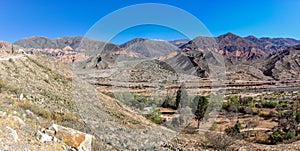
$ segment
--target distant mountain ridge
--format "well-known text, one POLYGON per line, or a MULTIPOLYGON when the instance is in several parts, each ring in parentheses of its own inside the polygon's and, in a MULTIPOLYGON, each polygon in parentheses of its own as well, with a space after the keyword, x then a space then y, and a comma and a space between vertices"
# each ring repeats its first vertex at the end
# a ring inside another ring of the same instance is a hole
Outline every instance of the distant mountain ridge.
POLYGON ((63 49, 68 46, 75 50, 80 51, 96 51, 104 47, 105 46, 104 50, 111 51, 115 51, 119 49, 116 45, 111 43, 92 39, 87 38, 78 36, 73 36, 75 37, 70 36, 59 38, 54 39, 50 39, 45 37, 33 36, 35 37, 30 37, 19 40, 15 42, 14 43, 14 44, 22 47, 25 48, 46 49, 44 48, 55 49, 63 49))
POLYGON ((159 57, 180 49, 181 50, 188 53, 192 53, 186 51, 193 51, 212 50, 219 53, 230 57, 249 58, 259 58, 267 56, 286 49, 291 46, 295 45, 300 44, 300 40, 289 38, 267 38, 269 37, 258 38, 253 36, 241 37, 229 32, 229 33, 224 34, 217 37, 205 37, 201 36, 189 41, 188 39, 184 39, 169 41, 165 41, 151 40, 144 38, 136 38, 124 43, 119 45, 107 42, 76 36, 73 37, 71 36, 53 39, 42 37, 37 36, 25 38, 14 42, 14 44, 24 48, 43 49, 59 49, 63 50, 64 48, 69 47, 77 51, 88 51, 94 54, 102 52, 114 52, 119 51, 124 49, 130 53, 136 53, 140 56, 153 57, 159 57))
POLYGON ((166 55, 179 49, 179 48, 172 44, 167 41, 155 40, 151 40, 143 38, 136 38, 134 39, 129 41, 125 43, 120 45, 119 47, 128 51, 132 51, 140 54, 146 57, 157 57, 161 56, 166 55))
MULTIPOLYGON (((232 33, 227 33, 216 37, 197 37, 192 40, 185 39, 172 41, 152 40, 144 38, 136 38, 119 45, 114 44, 97 40, 80 37, 64 37, 55 39, 51 39, 43 37, 31 37, 19 40, 13 44, 15 48, 21 48, 25 51, 41 52, 46 55, 50 56, 54 56, 66 62, 74 61, 79 62, 82 68, 90 68, 103 69, 113 67, 116 62, 129 60, 139 58, 154 58, 167 63, 174 68, 186 73, 200 76, 201 77, 210 77, 210 70, 206 60, 214 60, 214 54, 223 55, 229 79, 254 79, 258 80, 279 79, 299 79, 300 71, 300 41, 290 38, 266 38, 268 37, 258 38, 253 36, 241 37, 232 33)), ((3 48, 9 49, 12 45, 6 42, 2 42, 3 48)))

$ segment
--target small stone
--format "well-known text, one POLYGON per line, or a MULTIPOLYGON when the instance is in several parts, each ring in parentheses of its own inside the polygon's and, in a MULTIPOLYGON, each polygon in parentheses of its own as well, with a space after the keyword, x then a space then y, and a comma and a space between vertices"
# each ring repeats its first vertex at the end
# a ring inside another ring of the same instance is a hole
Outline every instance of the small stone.
POLYGON ((15 130, 8 126, 5 127, 10 131, 10 134, 13 138, 15 142, 19 141, 19 138, 17 132, 15 130))
POLYGON ((25 111, 28 116, 33 117, 34 115, 35 114, 31 111, 27 109, 26 111, 25 111))
POLYGON ((22 92, 19 97, 19 100, 23 100, 24 98, 24 94, 22 92))
POLYGON ((38 130, 36 134, 38 140, 43 143, 50 142, 54 141, 54 138, 53 137, 43 133, 42 132, 38 130))
POLYGON ((7 114, 7 112, 4 112, 0 111, 0 118, 5 118, 7 114))
POLYGON ((243 146, 241 147, 240 147, 238 151, 248 151, 249 149, 247 147, 243 146))

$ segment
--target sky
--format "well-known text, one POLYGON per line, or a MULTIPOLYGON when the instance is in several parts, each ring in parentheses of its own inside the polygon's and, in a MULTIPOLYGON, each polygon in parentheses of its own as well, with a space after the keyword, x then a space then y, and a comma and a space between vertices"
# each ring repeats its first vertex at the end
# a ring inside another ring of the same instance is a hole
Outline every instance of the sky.
MULTIPOLYGON (((98 21, 105 16, 117 10, 130 5, 145 3, 159 3, 171 5, 177 7, 186 11, 197 17, 206 27, 213 36, 217 36, 224 33, 231 32, 241 36, 253 35, 257 37, 287 37, 300 39, 300 0, 288 0, 284 1, 280 0, 209 0, 150 0, 111 0, 107 1, 101 0, 12 0, 2 0, 0 4, 0 39, 12 42, 16 41, 22 38, 33 36, 42 36, 52 38, 56 38, 66 36, 84 36, 87 31, 98 21)), ((121 43, 135 37, 141 37, 153 39, 162 39, 167 40, 180 39, 186 37, 179 32, 173 29, 169 29, 165 27, 152 25, 140 25, 123 31, 113 39, 112 42, 121 43)), ((174 16, 174 19, 178 20, 178 24, 184 26, 189 23, 180 22, 181 19, 174 16)), ((125 23, 129 18, 124 18, 125 23)))

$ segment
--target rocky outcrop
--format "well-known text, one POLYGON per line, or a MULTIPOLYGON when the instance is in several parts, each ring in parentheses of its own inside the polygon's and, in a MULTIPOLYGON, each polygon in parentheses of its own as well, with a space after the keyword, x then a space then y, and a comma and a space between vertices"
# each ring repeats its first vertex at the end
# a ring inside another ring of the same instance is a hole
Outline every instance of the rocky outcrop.
POLYGON ((71 128, 64 127, 56 124, 54 124, 49 127, 50 128, 45 129, 43 129, 40 131, 38 130, 36 134, 39 141, 44 143, 49 142, 57 142, 58 140, 65 144, 70 148, 73 148, 77 150, 78 151, 91 151, 92 149, 92 142, 93 136, 89 134, 84 133, 73 129, 71 128))

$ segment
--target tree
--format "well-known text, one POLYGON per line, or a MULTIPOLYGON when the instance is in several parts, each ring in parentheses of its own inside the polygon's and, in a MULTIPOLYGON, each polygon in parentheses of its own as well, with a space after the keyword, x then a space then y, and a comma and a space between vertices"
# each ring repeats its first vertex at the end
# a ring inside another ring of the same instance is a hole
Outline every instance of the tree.
POLYGON ((179 89, 178 90, 176 94, 176 106, 177 110, 179 108, 183 108, 190 105, 188 101, 188 95, 184 84, 185 83, 181 84, 179 89))
POLYGON ((195 118, 198 122, 197 128, 200 129, 200 121, 204 118, 205 114, 206 111, 209 103, 206 97, 202 96, 197 96, 194 100, 194 102, 197 102, 198 100, 197 107, 195 113, 195 118))
POLYGON ((12 47, 11 52, 13 55, 15 51, 14 52, 14 47, 12 43, 12 47))

